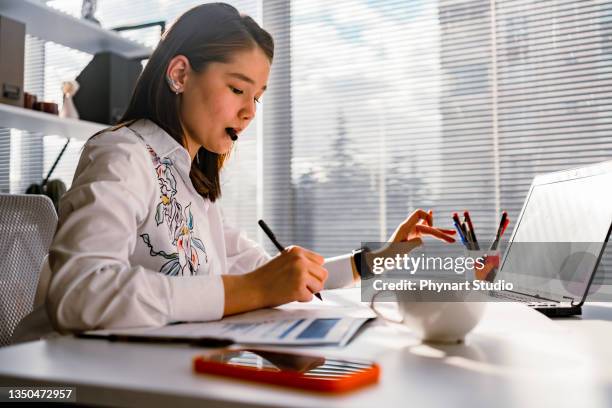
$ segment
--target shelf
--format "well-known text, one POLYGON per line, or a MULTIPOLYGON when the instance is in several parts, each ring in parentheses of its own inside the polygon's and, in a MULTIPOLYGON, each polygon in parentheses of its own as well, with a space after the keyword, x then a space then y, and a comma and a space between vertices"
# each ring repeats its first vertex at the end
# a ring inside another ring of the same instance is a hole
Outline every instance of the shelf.
POLYGON ((92 122, 80 120, 61 118, 56 115, 4 104, 0 104, 0 127, 7 128, 12 128, 35 132, 39 132, 45 135, 58 135, 75 139, 86 140, 100 130, 110 126, 92 122))
POLYGON ((0 14, 12 19, 20 21, 26 24, 26 33, 44 40, 50 41, 91 54, 104 51, 111 51, 129 58, 146 58, 152 53, 152 49, 125 38, 113 31, 105 29, 91 22, 77 18, 33 0, 0 0, 0 14))

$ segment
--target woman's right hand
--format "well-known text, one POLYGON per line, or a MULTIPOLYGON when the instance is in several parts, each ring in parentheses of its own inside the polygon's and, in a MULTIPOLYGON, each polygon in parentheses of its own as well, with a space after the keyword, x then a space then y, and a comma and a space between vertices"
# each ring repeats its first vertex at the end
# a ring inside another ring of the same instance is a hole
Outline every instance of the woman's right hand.
POLYGON ((244 275, 223 275, 225 290, 225 308, 224 315, 233 314, 265 307, 272 307, 295 301, 306 302, 312 300, 313 294, 321 291, 328 276, 328 272, 323 266, 324 258, 319 254, 297 246, 291 246, 265 264, 254 271, 244 275))

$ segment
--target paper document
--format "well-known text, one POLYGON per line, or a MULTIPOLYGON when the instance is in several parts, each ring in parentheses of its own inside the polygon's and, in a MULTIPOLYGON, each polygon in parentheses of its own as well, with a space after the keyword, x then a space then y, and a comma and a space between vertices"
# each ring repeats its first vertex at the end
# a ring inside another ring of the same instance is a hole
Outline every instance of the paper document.
POLYGON ((233 316, 214 322, 188 323, 173 324, 159 328, 140 328, 90 331, 86 333, 100 336, 113 335, 165 336, 192 339, 203 337, 226 338, 240 344, 257 345, 345 345, 361 326, 376 315, 368 308, 358 303, 350 306, 329 304, 334 300, 322 302, 315 300, 307 304, 295 303, 271 309, 261 309, 256 311, 233 316))

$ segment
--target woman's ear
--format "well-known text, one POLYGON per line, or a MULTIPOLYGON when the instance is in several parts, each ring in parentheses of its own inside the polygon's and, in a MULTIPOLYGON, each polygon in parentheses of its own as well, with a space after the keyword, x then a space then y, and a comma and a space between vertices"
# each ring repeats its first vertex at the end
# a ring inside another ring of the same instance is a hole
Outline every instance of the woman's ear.
POLYGON ((166 72, 166 81, 172 92, 178 94, 183 92, 185 88, 185 84, 188 76, 191 71, 189 60, 183 55, 177 55, 171 59, 168 65, 166 72))

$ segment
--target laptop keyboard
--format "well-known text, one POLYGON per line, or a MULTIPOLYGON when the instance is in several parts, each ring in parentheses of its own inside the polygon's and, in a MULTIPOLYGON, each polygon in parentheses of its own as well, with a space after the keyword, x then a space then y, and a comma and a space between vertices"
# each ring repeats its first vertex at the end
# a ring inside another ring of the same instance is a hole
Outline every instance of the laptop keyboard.
POLYGON ((497 298, 510 300, 519 302, 524 303, 531 307, 559 307, 560 305, 554 302, 546 301, 534 301, 534 297, 523 295, 517 293, 507 292, 503 292, 489 291, 490 296, 497 298))

